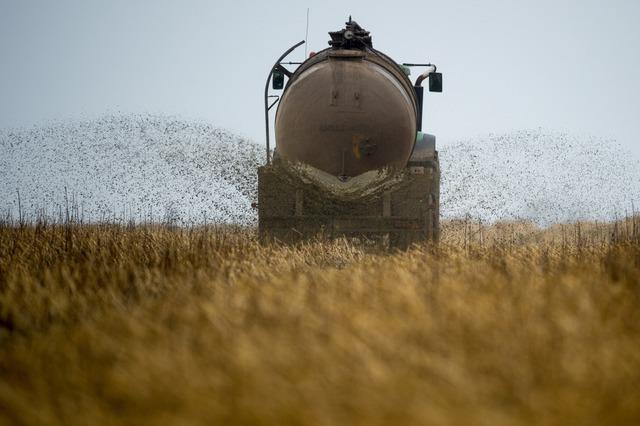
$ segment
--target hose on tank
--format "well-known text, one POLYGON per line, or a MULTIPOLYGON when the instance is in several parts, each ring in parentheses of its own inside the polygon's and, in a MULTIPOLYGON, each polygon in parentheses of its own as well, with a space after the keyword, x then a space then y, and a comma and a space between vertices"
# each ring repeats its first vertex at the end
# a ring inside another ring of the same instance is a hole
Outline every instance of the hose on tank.
POLYGON ((422 82, 427 78, 428 78, 430 74, 435 73, 437 69, 436 65, 430 64, 426 68, 425 72, 418 76, 417 80, 416 78, 415 86, 421 86, 422 82))

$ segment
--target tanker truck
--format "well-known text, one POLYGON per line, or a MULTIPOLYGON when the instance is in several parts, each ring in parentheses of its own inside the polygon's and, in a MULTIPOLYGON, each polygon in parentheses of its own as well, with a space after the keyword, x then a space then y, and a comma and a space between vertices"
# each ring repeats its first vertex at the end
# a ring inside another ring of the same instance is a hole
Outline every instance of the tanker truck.
POLYGON ((442 92, 442 74, 430 63, 399 63, 374 48, 371 34, 350 18, 342 30, 330 32, 329 47, 316 53, 312 51, 303 62, 285 62, 285 58, 305 41, 300 42, 288 49, 275 63, 268 75, 265 91, 266 164, 258 168, 258 224, 260 238, 288 242, 317 237, 325 238, 346 237, 381 242, 390 247, 405 248, 416 242, 437 241, 439 237, 439 201, 440 171, 434 136, 422 131, 423 83, 427 80, 430 92, 442 92), (271 109, 277 104, 275 123, 275 149, 271 151, 269 122, 271 109), (411 68, 421 72, 413 83, 409 79, 411 68), (278 90, 283 90, 281 95, 273 94, 278 90), (290 65, 298 66, 293 72, 290 65))

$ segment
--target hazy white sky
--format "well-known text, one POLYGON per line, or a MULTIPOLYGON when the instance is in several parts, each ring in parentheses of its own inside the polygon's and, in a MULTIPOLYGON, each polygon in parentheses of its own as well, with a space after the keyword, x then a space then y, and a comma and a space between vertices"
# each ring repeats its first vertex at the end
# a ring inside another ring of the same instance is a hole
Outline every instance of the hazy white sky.
MULTIPOLYGON (((431 61, 444 73, 444 94, 428 94, 424 129, 437 135, 441 144, 480 134, 532 128, 540 128, 614 139, 640 156, 640 1, 598 1, 407 1, 403 2, 343 1, 212 1, 60 0, 54 1, 0 0, 0 127, 28 126, 56 119, 91 118, 114 112, 143 112, 173 114, 186 118, 202 119, 263 142, 263 89, 267 71, 281 52, 304 37, 306 7, 310 8, 309 49, 319 50, 327 46, 327 31, 341 28, 349 14, 373 35, 374 46, 400 62, 431 61)), ((302 48, 293 59, 302 59, 302 48)))

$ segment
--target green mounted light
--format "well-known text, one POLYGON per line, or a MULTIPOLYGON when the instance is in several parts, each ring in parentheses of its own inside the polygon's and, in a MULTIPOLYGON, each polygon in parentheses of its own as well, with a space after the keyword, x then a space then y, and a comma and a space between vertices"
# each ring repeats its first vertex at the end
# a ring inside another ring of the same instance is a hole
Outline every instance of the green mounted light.
POLYGON ((284 86, 284 75, 281 71, 275 70, 273 72, 272 88, 275 90, 282 90, 284 86))

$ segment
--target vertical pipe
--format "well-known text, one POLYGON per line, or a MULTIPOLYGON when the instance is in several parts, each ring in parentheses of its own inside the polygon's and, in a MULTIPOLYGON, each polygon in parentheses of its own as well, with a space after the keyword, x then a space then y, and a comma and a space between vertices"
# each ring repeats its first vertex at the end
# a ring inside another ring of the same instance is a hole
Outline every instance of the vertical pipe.
POLYGON ((270 166, 270 141, 269 122, 268 93, 268 89, 275 66, 274 66, 269 73, 266 84, 265 89, 264 97, 265 117, 266 142, 266 164, 270 166))
POLYGON ((416 122, 418 131, 422 131, 423 104, 423 98, 424 88, 421 86, 414 86, 415 93, 417 98, 417 107, 418 105, 417 112, 417 118, 416 122))

